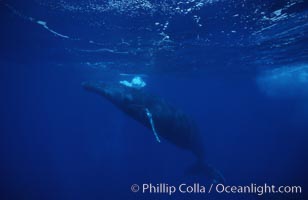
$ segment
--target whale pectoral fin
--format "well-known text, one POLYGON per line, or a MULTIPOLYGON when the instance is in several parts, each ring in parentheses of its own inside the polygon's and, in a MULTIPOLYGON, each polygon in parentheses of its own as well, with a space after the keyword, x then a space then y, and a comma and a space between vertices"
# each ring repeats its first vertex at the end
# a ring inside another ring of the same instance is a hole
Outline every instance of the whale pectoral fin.
POLYGON ((160 143, 161 141, 155 127, 154 122, 152 115, 152 114, 148 108, 142 105, 135 104, 131 104, 128 106, 130 110, 141 111, 145 116, 148 120, 151 127, 153 133, 156 139, 156 141, 160 143))
POLYGON ((218 170, 211 166, 202 162, 199 161, 192 166, 186 171, 189 175, 198 176, 203 176, 206 178, 210 181, 214 183, 225 183, 225 179, 223 175, 218 170))
POLYGON ((151 125, 152 130, 156 139, 156 141, 160 143, 161 141, 159 137, 157 132, 156 131, 155 124, 154 126, 154 121, 152 115, 152 114, 148 108, 145 108, 145 111, 151 125))

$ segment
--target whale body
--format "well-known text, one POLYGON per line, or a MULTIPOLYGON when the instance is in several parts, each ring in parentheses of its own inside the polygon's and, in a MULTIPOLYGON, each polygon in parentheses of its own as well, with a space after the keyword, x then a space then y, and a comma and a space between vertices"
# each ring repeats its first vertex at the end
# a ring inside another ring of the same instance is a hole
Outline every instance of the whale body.
POLYGON ((99 82, 84 82, 82 85, 86 90, 94 92, 104 97, 125 113, 156 133, 158 138, 162 138, 178 147, 192 152, 196 157, 197 163, 188 171, 193 174, 200 174, 215 182, 224 182, 224 179, 219 172, 204 162, 204 150, 201 136, 194 121, 178 109, 175 108, 164 100, 164 99, 146 92, 142 89, 131 88, 120 84, 110 84, 99 82))

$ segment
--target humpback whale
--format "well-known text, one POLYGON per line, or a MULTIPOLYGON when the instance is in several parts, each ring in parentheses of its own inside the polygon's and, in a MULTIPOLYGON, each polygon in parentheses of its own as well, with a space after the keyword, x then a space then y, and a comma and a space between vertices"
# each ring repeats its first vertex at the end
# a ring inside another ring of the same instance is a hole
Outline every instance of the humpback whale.
POLYGON ((125 113, 153 131, 158 142, 160 142, 160 137, 180 148, 190 151, 196 156, 197 161, 195 165, 189 169, 189 172, 195 175, 203 175, 209 180, 218 183, 224 182, 223 176, 214 168, 207 164, 204 160, 204 151, 201 136, 194 121, 178 109, 175 108, 168 103, 163 99, 157 96, 148 93, 143 90, 129 87, 119 84, 114 84, 98 82, 85 82, 81 84, 86 90, 97 93, 107 99, 113 104, 125 113))

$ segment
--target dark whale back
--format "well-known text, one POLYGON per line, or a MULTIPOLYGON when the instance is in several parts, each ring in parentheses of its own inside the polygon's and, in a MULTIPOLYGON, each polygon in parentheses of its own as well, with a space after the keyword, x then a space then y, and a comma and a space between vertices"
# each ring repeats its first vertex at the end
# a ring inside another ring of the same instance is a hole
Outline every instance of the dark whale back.
POLYGON ((194 121, 178 109, 176 109, 162 98, 145 92, 144 90, 127 87, 119 84, 110 84, 94 82, 88 82, 83 84, 85 89, 98 93, 103 96, 125 113, 139 122, 148 128, 152 130, 152 126, 147 115, 146 108, 151 113, 155 128, 159 136, 181 148, 192 151, 197 157, 203 157, 203 147, 200 136, 194 121))

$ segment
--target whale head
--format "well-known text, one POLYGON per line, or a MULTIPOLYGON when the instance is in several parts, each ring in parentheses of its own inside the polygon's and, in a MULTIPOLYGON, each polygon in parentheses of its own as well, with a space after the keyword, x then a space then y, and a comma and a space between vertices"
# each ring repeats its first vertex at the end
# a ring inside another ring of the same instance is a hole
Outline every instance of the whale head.
POLYGON ((119 84, 110 84, 102 82, 94 82, 90 81, 92 82, 83 82, 82 85, 85 89, 92 92, 97 93, 104 97, 110 101, 114 104, 118 106, 124 105, 135 104, 137 100, 136 95, 137 89, 127 87, 123 85, 119 84))

